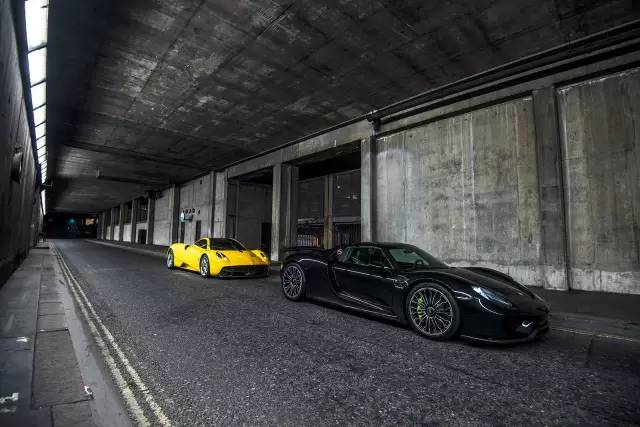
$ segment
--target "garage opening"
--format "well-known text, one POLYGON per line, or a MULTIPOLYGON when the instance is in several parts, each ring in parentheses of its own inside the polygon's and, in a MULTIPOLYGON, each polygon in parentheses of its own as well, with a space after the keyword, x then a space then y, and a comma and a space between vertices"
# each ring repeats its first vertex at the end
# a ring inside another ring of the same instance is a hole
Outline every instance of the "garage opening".
POLYGON ((249 174, 234 178, 229 180, 228 185, 226 235, 242 242, 248 249, 260 249, 270 256, 271 248, 272 195, 273 191, 273 172, 272 168, 257 170, 249 174))
POLYGON ((351 147, 342 147, 338 150, 332 150, 299 163, 298 204, 297 237, 296 242, 298 246, 309 246, 323 248, 327 248, 359 242, 361 237, 360 184, 360 164, 361 158, 359 147, 355 145, 351 147))

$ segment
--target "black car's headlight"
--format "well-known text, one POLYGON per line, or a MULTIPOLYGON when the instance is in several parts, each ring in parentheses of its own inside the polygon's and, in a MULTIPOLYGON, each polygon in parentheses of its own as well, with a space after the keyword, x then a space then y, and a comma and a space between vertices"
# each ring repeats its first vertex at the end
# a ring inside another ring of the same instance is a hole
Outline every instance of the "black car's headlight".
POLYGON ((510 308, 514 307, 512 303, 502 296, 488 289, 478 286, 472 286, 472 289, 478 294, 487 300, 491 301, 491 302, 503 307, 510 308))

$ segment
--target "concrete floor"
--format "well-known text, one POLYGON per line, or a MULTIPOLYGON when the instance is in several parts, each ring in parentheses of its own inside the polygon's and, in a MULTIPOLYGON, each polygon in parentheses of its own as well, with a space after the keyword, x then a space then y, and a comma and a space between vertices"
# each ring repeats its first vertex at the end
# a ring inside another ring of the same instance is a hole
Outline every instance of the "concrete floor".
POLYGON ((640 407, 636 402, 640 389, 640 343, 554 331, 532 343, 508 347, 477 346, 460 341, 442 343, 425 340, 403 326, 364 317, 313 303, 293 303, 283 299, 277 278, 254 280, 228 280, 204 279, 193 273, 167 270, 159 258, 80 240, 55 241, 94 307, 171 421, 179 425, 262 424, 312 425, 341 424, 447 424, 464 425, 495 424, 579 424, 602 425, 640 423, 640 407))

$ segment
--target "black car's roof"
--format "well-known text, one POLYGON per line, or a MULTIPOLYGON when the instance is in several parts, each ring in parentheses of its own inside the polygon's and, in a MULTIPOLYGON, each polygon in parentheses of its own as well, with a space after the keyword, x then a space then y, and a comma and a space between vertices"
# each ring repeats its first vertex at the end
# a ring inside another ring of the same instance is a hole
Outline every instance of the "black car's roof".
POLYGON ((355 244, 345 245, 346 246, 374 246, 388 248, 399 248, 412 247, 416 247, 416 246, 409 244, 405 243, 393 242, 360 242, 355 244))

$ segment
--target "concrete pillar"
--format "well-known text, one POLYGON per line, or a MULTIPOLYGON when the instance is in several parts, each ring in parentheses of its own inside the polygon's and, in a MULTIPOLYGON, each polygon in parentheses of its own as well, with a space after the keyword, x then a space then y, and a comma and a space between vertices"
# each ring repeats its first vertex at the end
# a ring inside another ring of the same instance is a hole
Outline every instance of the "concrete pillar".
POLYGON ((217 238, 226 237, 227 207, 227 171, 215 173, 215 188, 214 211, 213 231, 212 236, 217 238))
POLYGON ((289 247, 296 245, 297 231, 297 212, 298 190, 298 167, 286 164, 276 164, 273 168, 273 186, 272 209, 272 244, 271 259, 275 261, 282 261, 283 249, 289 247))
POLYGON ((544 287, 549 289, 568 290, 569 286, 567 269, 568 265, 565 196, 561 162, 562 157, 555 89, 554 87, 547 87, 533 91, 533 99, 537 152, 537 167, 540 198, 542 267, 544 276, 544 287))
POLYGON ((324 182, 324 210, 323 214, 325 219, 324 224, 324 248, 329 249, 333 247, 333 175, 326 175, 324 182))
POLYGON ((119 234, 118 239, 119 241, 123 241, 124 234, 125 214, 126 208, 126 204, 122 204, 121 206, 120 204, 119 215, 119 234))
POLYGON ((217 189, 216 180, 216 172, 210 172, 209 177, 210 186, 209 193, 209 201, 210 205, 208 223, 208 230, 206 230, 207 236, 213 237, 214 233, 216 198, 216 187, 217 189))
POLYGON ((146 244, 153 244, 153 239, 155 219, 155 199, 153 195, 148 199, 147 222, 147 237, 146 244))
POLYGON ((368 242, 374 241, 375 237, 375 182, 376 176, 375 172, 376 162, 376 139, 373 135, 369 138, 361 139, 361 241, 368 242))
POLYGON ((170 231, 169 235, 170 239, 169 245, 178 241, 178 236, 180 223, 179 219, 180 203, 180 188, 174 184, 169 190, 169 214, 170 216, 169 221, 170 231))
POLYGON ((137 228, 137 218, 139 206, 139 199, 137 198, 132 200, 131 224, 130 237, 130 242, 135 243, 137 242, 136 234, 137 228))
POLYGON ((240 181, 236 179, 235 184, 235 208, 234 213, 235 211, 234 220, 234 234, 233 238, 238 239, 238 229, 240 221, 240 185, 240 181))
POLYGON ((114 225, 115 221, 114 212, 115 208, 111 208, 110 211, 110 216, 109 214, 110 219, 109 224, 110 222, 110 227, 109 240, 114 240, 114 225))

